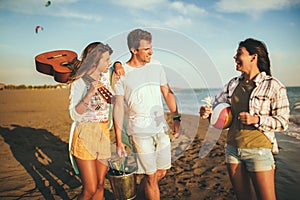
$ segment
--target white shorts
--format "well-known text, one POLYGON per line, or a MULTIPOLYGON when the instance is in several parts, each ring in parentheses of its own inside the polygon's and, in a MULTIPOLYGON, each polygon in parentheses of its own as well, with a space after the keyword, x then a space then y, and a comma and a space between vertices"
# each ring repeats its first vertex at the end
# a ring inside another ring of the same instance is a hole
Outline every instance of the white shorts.
POLYGON ((165 133, 158 133, 151 136, 142 136, 130 135, 130 141, 133 147, 134 153, 136 153, 137 163, 138 169, 136 173, 141 174, 154 174, 158 170, 168 170, 171 166, 171 148, 169 135, 165 133))

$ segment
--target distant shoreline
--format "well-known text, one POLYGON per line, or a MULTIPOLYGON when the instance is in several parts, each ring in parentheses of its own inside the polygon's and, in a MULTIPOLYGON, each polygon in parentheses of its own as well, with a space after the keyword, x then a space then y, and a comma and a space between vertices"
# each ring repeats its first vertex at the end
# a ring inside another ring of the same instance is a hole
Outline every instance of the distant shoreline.
POLYGON ((70 86, 70 84, 60 84, 50 85, 44 84, 46 85, 33 85, 35 86, 31 85, 19 84, 18 85, 12 84, 4 84, 0 83, 0 91, 2 90, 6 90, 23 89, 54 89, 69 88, 70 86))
MULTIPOLYGON (((7 89, 41 89, 58 88, 68 88, 70 87, 70 83, 66 83, 50 84, 36 85, 18 84, 8 84, 0 83, 0 90, 7 89)), ((174 90, 178 90, 176 91, 183 90, 195 90, 212 89, 210 90, 223 89, 221 88, 186 88, 174 87, 170 87, 174 90)), ((286 86, 287 89, 298 88, 300 87, 300 86, 286 86)))

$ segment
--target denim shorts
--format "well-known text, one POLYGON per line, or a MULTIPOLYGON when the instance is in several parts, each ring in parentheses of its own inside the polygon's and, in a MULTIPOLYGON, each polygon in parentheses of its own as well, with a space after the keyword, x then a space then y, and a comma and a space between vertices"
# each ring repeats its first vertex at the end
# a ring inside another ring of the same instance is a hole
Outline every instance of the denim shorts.
POLYGON ((151 174, 155 173, 158 169, 165 170, 171 168, 171 147, 169 135, 165 133, 159 133, 151 136, 142 136, 144 137, 133 135, 130 136, 130 140, 137 158, 137 163, 138 169, 136 173, 141 174, 151 174))
POLYGON ((233 164, 240 164, 238 163, 244 164, 244 165, 248 171, 252 172, 267 171, 271 170, 275 168, 275 161, 272 152, 272 150, 267 148, 254 148, 248 149, 244 148, 242 149, 234 147, 230 145, 226 145, 225 150, 226 159, 226 163, 233 164))

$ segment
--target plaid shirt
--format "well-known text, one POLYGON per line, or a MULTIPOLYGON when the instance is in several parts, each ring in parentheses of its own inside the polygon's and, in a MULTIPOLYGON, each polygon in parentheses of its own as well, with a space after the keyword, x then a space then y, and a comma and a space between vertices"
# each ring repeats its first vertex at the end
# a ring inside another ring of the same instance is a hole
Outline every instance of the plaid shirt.
MULTIPOLYGON (((259 124, 255 124, 256 128, 266 135, 273 145, 273 152, 274 154, 278 153, 278 145, 275 136, 275 132, 285 131, 288 127, 290 110, 289 109, 289 103, 287 95, 285 86, 281 82, 275 78, 266 74, 265 72, 262 72, 256 76, 253 81, 255 82, 256 86, 250 96, 249 105, 249 114, 253 116, 256 115, 260 118, 259 124)), ((231 98, 234 91, 242 78, 243 80, 243 75, 230 80, 225 86, 223 91, 218 95, 217 95, 213 104, 214 105, 220 102, 226 102, 231 104, 231 98)))

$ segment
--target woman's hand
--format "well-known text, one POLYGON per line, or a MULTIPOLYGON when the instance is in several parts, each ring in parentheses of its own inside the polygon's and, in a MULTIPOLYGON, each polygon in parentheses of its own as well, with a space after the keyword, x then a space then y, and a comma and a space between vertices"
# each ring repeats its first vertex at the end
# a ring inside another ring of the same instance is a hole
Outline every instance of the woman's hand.
POLYGON ((98 89, 102 86, 104 85, 99 81, 94 81, 90 83, 90 88, 89 86, 88 94, 91 96, 89 97, 93 96, 97 91, 98 93, 98 89))
POLYGON ((201 106, 200 109, 199 114, 200 112, 200 117, 203 119, 207 119, 212 112, 212 110, 211 106, 205 105, 206 106, 201 106))
POLYGON ((82 114, 86 111, 89 105, 89 102, 92 97, 103 84, 101 82, 97 81, 92 81, 94 82, 90 83, 90 86, 86 94, 76 106, 75 109, 77 113, 82 114))
POLYGON ((125 157, 123 156, 127 157, 127 153, 125 147, 125 145, 121 142, 117 144, 116 150, 119 157, 125 157))
POLYGON ((240 112, 239 115, 238 119, 240 120, 242 124, 250 125, 253 124, 258 124, 259 122, 259 117, 257 116, 253 116, 251 115, 247 112, 240 112))

